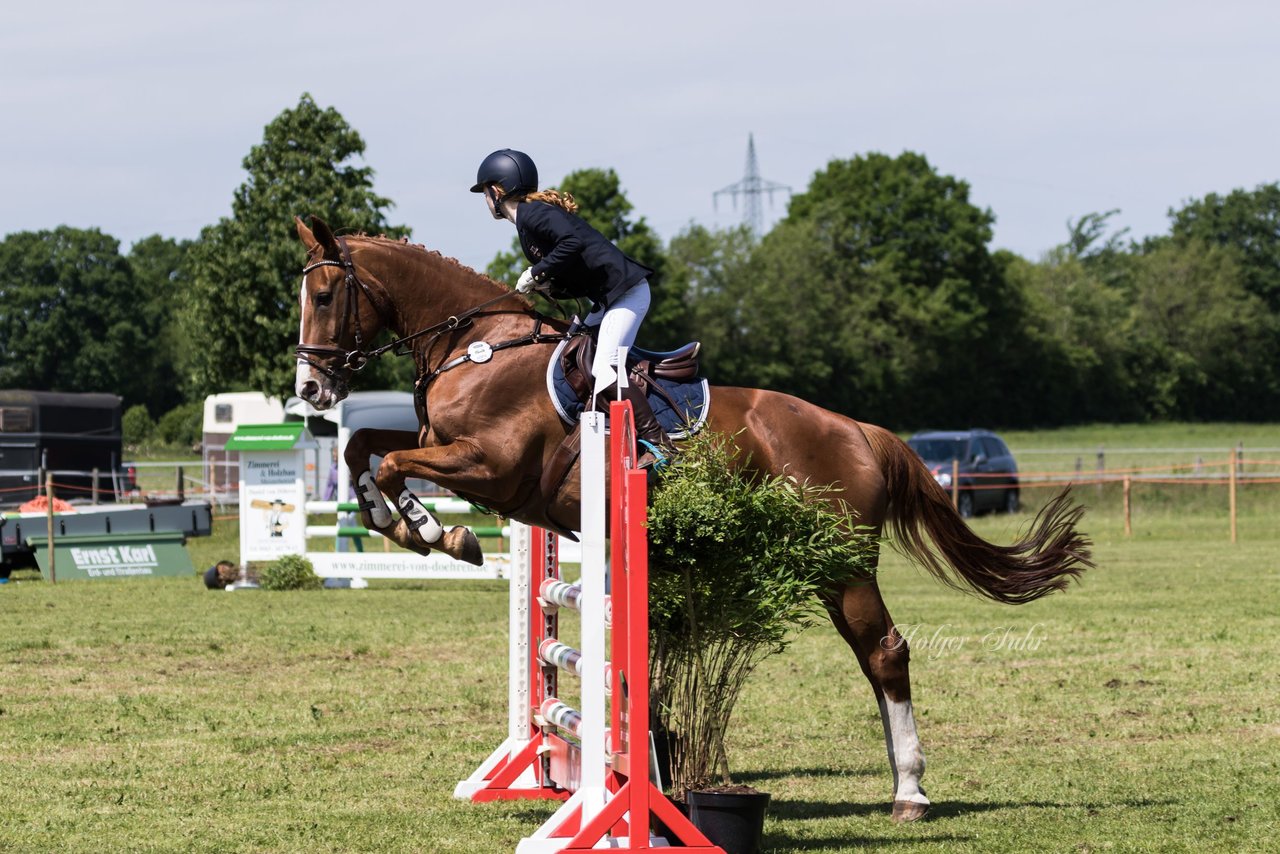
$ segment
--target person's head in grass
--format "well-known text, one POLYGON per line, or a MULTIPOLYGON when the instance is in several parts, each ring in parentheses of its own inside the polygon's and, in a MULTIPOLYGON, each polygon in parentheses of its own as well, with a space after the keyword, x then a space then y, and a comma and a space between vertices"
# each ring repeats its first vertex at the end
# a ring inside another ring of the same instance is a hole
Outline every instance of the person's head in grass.
POLYGON ((209 589, 222 590, 237 579, 239 575, 238 567, 230 561, 223 560, 206 570, 203 577, 205 585, 209 589))

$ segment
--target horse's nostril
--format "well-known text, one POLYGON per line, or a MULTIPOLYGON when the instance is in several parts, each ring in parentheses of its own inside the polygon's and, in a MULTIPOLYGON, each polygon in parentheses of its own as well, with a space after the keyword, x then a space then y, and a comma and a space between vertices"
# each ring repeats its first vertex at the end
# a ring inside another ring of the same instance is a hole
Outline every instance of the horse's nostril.
POLYGON ((308 380, 302 384, 300 395, 304 400, 314 401, 318 396, 320 391, 320 387, 318 382, 314 380, 308 380))

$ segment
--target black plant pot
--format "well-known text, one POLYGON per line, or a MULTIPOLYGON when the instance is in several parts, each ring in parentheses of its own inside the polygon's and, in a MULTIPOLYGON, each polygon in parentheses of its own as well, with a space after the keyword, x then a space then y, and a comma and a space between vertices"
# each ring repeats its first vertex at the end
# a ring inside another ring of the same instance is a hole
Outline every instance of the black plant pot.
MULTIPOLYGON (((653 832, 655 836, 662 837, 668 841, 668 845, 675 846, 677 837, 661 818, 654 816, 653 832)), ((690 808, 688 803, 672 799, 671 803, 686 819, 690 817, 690 808)))
POLYGON ((770 799, 769 793, 759 792, 737 792, 691 791, 688 795, 691 822, 713 843, 721 847, 728 854, 757 854, 761 849, 765 812, 770 799))
POLYGON ((672 785, 671 755, 673 745, 678 742, 679 736, 663 727, 661 722, 656 721, 651 724, 651 733, 653 741, 654 759, 660 776, 659 780, 654 781, 661 789, 672 785))

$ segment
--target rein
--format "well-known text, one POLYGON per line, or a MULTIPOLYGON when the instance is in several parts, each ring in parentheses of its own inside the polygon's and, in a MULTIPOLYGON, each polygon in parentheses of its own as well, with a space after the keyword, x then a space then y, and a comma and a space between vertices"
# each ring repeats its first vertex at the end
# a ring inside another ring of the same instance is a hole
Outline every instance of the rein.
MULTIPOLYGON (((391 351, 396 355, 408 355, 413 351, 403 345, 435 332, 435 338, 465 326, 473 317, 494 304, 512 297, 514 293, 504 293, 440 322, 403 336, 373 350, 365 351, 361 326, 357 288, 363 291, 375 311, 381 314, 371 288, 359 278, 345 238, 338 237, 342 261, 324 259, 305 266, 302 272, 303 276, 318 267, 335 266, 343 269, 347 306, 334 341, 343 339, 348 319, 354 318, 355 349, 349 351, 339 346, 301 343, 294 348, 299 360, 335 380, 341 381, 338 370, 360 371, 373 359, 391 351), (343 361, 337 368, 315 361, 312 356, 343 361)), ((562 333, 548 334, 540 333, 543 317, 537 316, 533 333, 491 346, 490 352, 514 346, 558 341, 568 336, 562 333)), ((474 358, 469 353, 445 364, 418 379, 423 388, 440 374, 474 358)))
POLYGON ((537 315, 533 331, 517 338, 491 345, 486 344, 477 351, 472 350, 441 365, 429 373, 423 375, 418 379, 418 384, 425 387, 441 374, 468 362, 486 362, 491 358, 493 353, 512 347, 544 343, 551 343, 566 340, 574 334, 577 325, 562 333, 543 333, 541 330, 544 318, 537 315))

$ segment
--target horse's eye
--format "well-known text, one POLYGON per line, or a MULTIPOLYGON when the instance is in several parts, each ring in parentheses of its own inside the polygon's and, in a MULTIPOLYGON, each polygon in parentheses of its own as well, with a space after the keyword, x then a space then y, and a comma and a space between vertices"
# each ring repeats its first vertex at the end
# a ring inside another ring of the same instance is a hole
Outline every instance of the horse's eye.
POLYGON ((325 307, 329 306, 332 302, 332 293, 329 291, 322 291, 315 294, 315 301, 318 306, 325 307))

